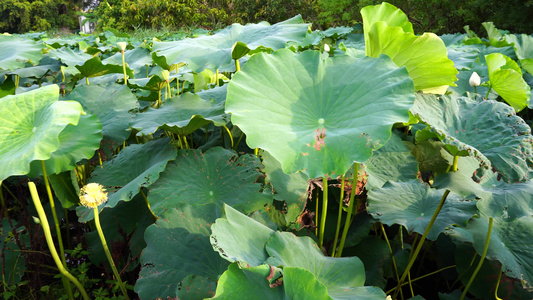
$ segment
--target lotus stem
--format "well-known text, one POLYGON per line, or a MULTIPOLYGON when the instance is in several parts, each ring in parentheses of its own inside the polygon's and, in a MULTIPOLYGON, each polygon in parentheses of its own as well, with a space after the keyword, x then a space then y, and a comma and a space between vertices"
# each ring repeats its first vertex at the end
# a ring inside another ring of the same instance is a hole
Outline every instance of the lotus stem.
POLYGON ((320 225, 319 232, 319 246, 321 250, 323 246, 323 245, 325 226, 327 213, 328 197, 328 185, 327 176, 324 176, 322 181, 323 185, 323 195, 322 208, 320 225))
POLYGON ((333 245, 332 249, 331 257, 335 257, 336 248, 338 240, 340 229, 341 222, 343 209, 344 189, 345 187, 345 175, 342 175, 341 184, 341 188, 339 206, 339 210, 337 222, 336 231, 333 245))
MULTIPOLYGON (((380 226, 384 237, 389 249, 391 255, 391 259, 393 264, 393 266, 395 273, 396 279, 399 283, 399 276, 397 266, 394 255, 393 251, 388 238, 384 227, 382 223, 380 221, 380 226)), ((403 293, 400 288, 400 296, 402 300, 404 299, 403 293)), ((409 282, 411 285, 411 280, 409 282)))
POLYGON ((233 150, 234 146, 234 143, 233 138, 231 132, 227 127, 228 126, 224 125, 223 126, 227 132, 230 138, 231 143, 231 147, 233 150))
POLYGON ((235 60, 236 72, 237 72, 241 70, 240 65, 240 63, 238 59, 235 60))
POLYGON ((153 212, 151 209, 150 203, 149 202, 145 194, 142 190, 142 187, 140 190, 141 194, 143 197, 151 214, 155 221, 159 220, 158 219, 158 218, 153 212))
MULTIPOLYGON (((417 281, 425 278, 443 271, 449 269, 457 267, 455 266, 457 265, 453 265, 445 267, 444 267, 438 270, 421 276, 412 280, 412 282, 416 282, 417 281)), ((393 292, 396 288, 394 288, 386 292, 386 294, 389 294, 393 292)), ((402 286, 409 284, 407 283, 403 283, 402 286)))
POLYGON ((489 94, 491 89, 491 85, 489 83, 489 86, 485 99, 488 99, 489 94))
POLYGON ((407 276, 417 257, 420 251, 424 244, 426 238, 435 221, 443 206, 446 199, 450 192, 449 190, 446 190, 441 199, 438 206, 431 219, 423 234, 418 243, 414 253, 411 257, 405 270, 401 277, 396 290, 394 294, 393 298, 395 298, 401 288, 401 285, 407 276))
POLYGON ((89 85, 89 79, 90 78, 86 77, 86 85, 89 85))
POLYGON ((352 185, 352 190, 350 196, 350 201, 348 209, 348 214, 345 221, 345 225, 343 231, 340 244, 339 249, 337 253, 337 257, 341 257, 345 242, 346 237, 350 226, 353 212, 354 208, 357 209, 357 204, 353 203, 355 202, 355 196, 358 178, 358 174, 359 166, 357 163, 354 166, 354 171, 352 185))
POLYGON ((100 239, 108 260, 121 290, 125 298, 129 300, 129 297, 124 285, 121 279, 109 250, 100 224, 98 206, 95 207, 93 207, 94 213, 94 219, 98 234, 99 234, 100 239))
MULTIPOLYGON (((89 297, 86 292, 84 288, 81 284, 75 277, 70 274, 64 266, 58 254, 54 244, 49 225, 47 218, 38 195, 36 187, 33 182, 28 182, 28 186, 30 190, 31 196, 39 216, 40 222, 43 228, 46 240, 52 256, 61 274, 73 283, 79 290, 85 300, 89 300, 89 297)), ((69 297, 73 300, 72 292, 67 289, 67 293, 69 293, 69 297)))
POLYGON ((502 267, 500 267, 500 269, 498 277, 496 286, 495 291, 495 299, 498 300, 502 300, 502 299, 498 297, 498 290, 502 274, 502 267))
MULTIPOLYGON (((47 193, 49 200, 53 217, 56 230, 56 234, 58 239, 58 243, 60 251, 61 257, 61 261, 65 269, 67 268, 65 255, 61 232, 57 215, 55 207, 55 201, 54 201, 51 189, 46 170, 45 162, 41 159, 41 165, 44 179, 47 193)), ((65 286, 68 294, 72 297, 72 292, 70 287, 70 283, 64 279, 65 286)))
POLYGON ((491 235, 493 224, 493 219, 492 216, 489 220, 488 231, 483 251, 479 262, 471 277, 464 290, 461 296, 460 300, 464 299, 467 293, 477 274, 481 268, 487 253, 489 244, 490 243, 491 235))

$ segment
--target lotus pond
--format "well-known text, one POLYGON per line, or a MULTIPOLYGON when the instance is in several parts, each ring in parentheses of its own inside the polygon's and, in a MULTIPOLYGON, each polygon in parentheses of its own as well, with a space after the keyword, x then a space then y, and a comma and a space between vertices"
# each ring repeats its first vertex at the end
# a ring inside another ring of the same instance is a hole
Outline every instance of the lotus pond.
POLYGON ((315 31, 298 16, 280 23, 236 24, 212 34, 200 33, 193 36, 168 35, 141 40, 113 31, 62 39, 49 38, 40 33, 0 36, 0 170, 2 295, 4 299, 508 299, 533 299, 533 138, 530 125, 533 119, 530 89, 533 84, 533 36, 502 31, 487 21, 484 33, 467 32, 440 36, 431 33, 415 34, 407 16, 391 4, 384 4, 362 8, 363 24, 315 31))

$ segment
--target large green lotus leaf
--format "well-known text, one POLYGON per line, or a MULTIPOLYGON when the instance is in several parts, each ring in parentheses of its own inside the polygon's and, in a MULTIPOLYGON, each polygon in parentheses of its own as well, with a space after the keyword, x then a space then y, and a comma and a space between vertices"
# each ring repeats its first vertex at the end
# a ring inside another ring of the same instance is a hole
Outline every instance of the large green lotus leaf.
POLYGON ((42 49, 43 47, 36 42, 30 39, 24 39, 16 36, 0 35, 0 69, 14 71, 18 69, 24 68, 26 62, 30 62, 36 65, 43 56, 42 49))
POLYGON ((462 45, 454 45, 448 48, 447 46, 448 58, 454 62, 454 67, 459 71, 463 69, 468 70, 472 68, 474 64, 478 59, 479 52, 476 48, 472 47, 466 47, 462 45))
POLYGON ((220 257, 217 252, 212 251, 209 240, 210 226, 222 213, 221 209, 216 205, 208 204, 206 205, 181 205, 170 210, 154 224, 148 227, 145 232, 146 247, 141 256, 141 262, 142 268, 135 286, 135 290, 141 299, 154 299, 160 297, 164 299, 177 296, 178 284, 189 275, 198 275, 214 281, 225 271, 229 263, 220 257))
POLYGON ((528 73, 533 74, 533 37, 525 34, 519 35, 506 35, 505 38, 506 41, 512 44, 518 58, 523 69, 527 71, 528 73))
MULTIPOLYGON (((144 235, 145 229, 149 226, 154 223, 154 219, 149 210, 143 197, 138 195, 131 202, 120 202, 115 208, 103 210, 99 216, 102 224, 102 229, 105 235, 107 243, 113 247, 117 247, 114 252, 110 249, 114 253, 119 252, 118 248, 128 245, 129 252, 129 256, 124 257, 123 261, 127 263, 129 259, 136 258, 146 246, 144 235)), ((93 263, 97 265, 108 260, 104 251, 97 231, 93 230, 86 235, 87 244, 91 250, 90 258, 93 263)))
MULTIPOLYGON (((100 147, 100 142, 102 139, 102 125, 95 115, 84 115, 80 117, 79 122, 76 126, 72 125, 68 125, 59 135, 60 144, 58 149, 52 153, 51 157, 45 161, 46 170, 48 174, 58 174, 62 172, 75 169, 76 163, 84 159, 90 159, 94 155, 96 150, 100 147)), ((32 161, 30 164, 30 171, 28 174, 29 177, 36 177, 42 175, 43 173, 40 161, 32 161)))
POLYGON ((481 172, 492 167, 508 182, 527 181, 533 174, 533 148, 531 143, 533 139, 530 128, 515 112, 509 105, 490 100, 486 101, 477 100, 453 94, 449 96, 417 95, 417 99, 411 109, 412 113, 431 126, 432 130, 443 136, 445 143, 456 147, 460 150, 466 150, 480 161, 482 165, 481 172))
POLYGON ((147 112, 137 114, 135 119, 130 126, 139 131, 136 135, 146 135, 156 132, 159 128, 181 135, 185 135, 189 134, 211 122, 218 126, 226 125, 229 121, 229 116, 224 113, 224 102, 218 102, 213 99, 209 100, 204 100, 198 95, 190 93, 185 93, 175 97, 169 98, 159 109, 149 108, 147 112))
POLYGON ((267 260, 268 256, 265 246, 269 239, 275 232, 267 227, 252 219, 244 215, 228 205, 224 205, 224 209, 226 214, 226 219, 220 218, 211 226, 212 234, 210 238, 213 249, 219 252, 220 256, 229 261, 234 262, 239 261, 244 262, 253 267, 261 265, 267 260))
POLYGON ((225 111, 232 114, 232 122, 240 128, 247 136, 247 144, 252 148, 261 148, 266 150, 280 162, 285 173, 304 172, 313 178, 335 174, 340 175, 345 173, 354 162, 364 162, 390 138, 392 124, 399 122, 407 122, 409 117, 407 110, 412 105, 414 86, 405 68, 399 68, 387 57, 357 59, 347 56, 328 58, 323 59, 318 51, 306 51, 300 54, 296 54, 286 48, 269 55, 262 53, 254 55, 243 68, 233 78, 229 85, 225 111))
MULTIPOLYGON (((473 194, 478 197, 477 206, 480 211, 487 216, 501 219, 510 222, 522 217, 533 215, 533 181, 529 181, 522 183, 517 183, 511 184, 498 180, 497 173, 489 174, 479 183, 473 180, 472 177, 474 170, 464 172, 460 171, 447 173, 437 177, 434 182, 434 186, 441 189, 449 189, 453 192, 465 196, 473 194)), ((461 166, 461 162, 457 165, 461 166)))
POLYGON ((290 267, 283 268, 283 275, 282 284, 276 287, 275 283, 271 286, 268 279, 271 273, 271 266, 267 265, 261 265, 256 267, 240 268, 237 263, 233 263, 221 277, 217 286, 216 295, 211 299, 226 299, 230 300, 235 299, 249 300, 262 299, 266 300, 270 299, 274 300, 295 299, 332 299, 328 294, 327 288, 315 278, 313 274, 305 269, 290 267))
POLYGON ((152 185, 148 198, 153 212, 157 215, 161 215, 167 210, 180 203, 197 204, 215 203, 220 206, 226 203, 238 209, 249 213, 262 208, 272 201, 272 197, 261 193, 261 184, 255 182, 261 175, 259 168, 260 164, 258 158, 248 154, 238 157, 236 152, 219 147, 214 147, 202 154, 200 150, 180 150, 178 156, 175 161, 169 164, 159 180, 152 185))
MULTIPOLYGON (((111 73, 123 73, 123 69, 122 65, 104 64, 101 61, 99 57, 94 57, 82 63, 84 65, 76 65, 76 67, 83 76, 84 77, 96 77, 104 75, 111 73)), ((133 71, 127 67, 126 71, 127 75, 132 78, 134 77, 133 71)))
POLYGON ((129 127, 129 123, 134 119, 134 115, 128 111, 138 108, 139 104, 136 97, 132 93, 130 89, 126 86, 117 84, 112 84, 104 87, 95 85, 91 85, 77 86, 69 96, 69 98, 80 102, 86 111, 96 115, 102 124, 102 131, 104 138, 111 141, 116 145, 121 144, 130 135, 130 131, 126 131, 129 127))
MULTIPOLYGON (((157 180, 169 161, 175 159, 177 151, 170 143, 170 139, 166 138, 149 142, 145 144, 133 144, 125 148, 113 159, 104 163, 102 168, 96 168, 93 173, 90 182, 98 183, 104 186, 108 191, 108 200, 102 207, 115 207, 119 201, 130 201, 133 197, 139 193, 140 188, 150 186, 157 180)), ((86 222, 94 218, 93 209, 79 206, 77 212, 80 222, 86 222)))
POLYGON ((272 185, 275 192, 274 199, 281 201, 285 201, 287 211, 285 217, 287 224, 294 222, 302 212, 305 206, 308 194, 309 178, 304 173, 300 172, 288 174, 284 173, 281 168, 281 164, 266 151, 261 156, 264 167, 263 172, 265 172, 267 179, 272 185))
POLYGON ((177 299, 188 300, 202 300, 208 298, 212 298, 215 294, 217 284, 216 281, 202 276, 196 275, 190 275, 181 281, 181 282, 176 291, 177 299))
POLYGON ((365 270, 362 261, 356 257, 348 257, 336 258, 325 256, 320 250, 314 241, 309 237, 297 237, 293 233, 285 232, 276 232, 266 244, 266 250, 269 257, 265 263, 275 266, 292 267, 296 267, 306 269, 316 276, 317 280, 326 286, 329 294, 335 299, 343 298, 347 298, 351 295, 355 298, 354 291, 349 289, 364 286, 365 280, 365 270))
POLYGON ((75 171, 67 171, 59 174, 53 174, 49 175, 50 183, 55 195, 59 200, 63 208, 67 209, 79 203, 79 196, 78 198, 79 190, 78 183, 76 178, 75 171))
POLYGON ((504 55, 499 53, 493 53, 485 56, 489 72, 490 83, 493 89, 510 105, 518 112, 527 106, 531 96, 530 88, 523 78, 522 73, 515 61, 504 55))
POLYGON ((0 99, 0 166, 0 181, 12 175, 24 175, 30 171, 30 162, 37 160, 46 160, 50 158, 53 152, 57 150, 60 144, 59 135, 68 124, 76 125, 83 111, 81 105, 75 101, 58 101, 59 89, 58 85, 52 85, 18 95, 8 96, 0 99))
POLYGON ((410 23, 406 14, 402 11, 393 5, 386 2, 381 3, 383 4, 366 6, 361 9, 361 15, 363 19, 363 31, 365 35, 365 48, 369 47, 368 40, 369 42, 369 33, 375 23, 380 22, 385 22, 387 25, 395 27, 400 27, 403 32, 414 33, 412 24, 410 23))
MULTIPOLYGON (((137 47, 136 49, 130 50, 125 51, 125 62, 127 63, 127 67, 137 73, 141 72, 141 68, 146 68, 146 65, 152 65, 153 62, 150 54, 150 50, 145 48, 137 47)), ((122 66, 122 52, 118 52, 113 55, 101 61, 104 65, 110 64, 115 65, 122 66)))
POLYGON ((417 178, 418 170, 418 163, 416 159, 397 134, 392 134, 391 138, 384 146, 377 150, 374 154, 365 164, 366 168, 366 172, 368 175, 366 188, 368 190, 377 187, 381 187, 388 181, 405 181, 417 178))
MULTIPOLYGON (((499 261, 502 265, 502 270, 507 276, 521 280, 523 287, 529 290, 533 289, 533 240, 530 238, 533 233, 533 218, 526 216, 518 219, 512 222, 508 222, 499 218, 494 218, 490 242, 486 256, 486 258, 492 261, 499 261)), ((469 221, 466 228, 454 227, 447 232, 455 241, 472 243, 478 254, 482 254, 488 232, 489 218, 483 215, 478 218, 475 218, 469 221)))
MULTIPOLYGON (((500 264, 496 261, 485 260, 470 287, 468 292, 472 294, 478 299, 494 299, 494 293, 497 285, 498 275, 500 268, 500 264)), ((473 258, 476 252, 472 245, 464 243, 459 243, 455 250, 455 258, 457 274, 463 274, 460 278, 465 286, 471 277, 475 267, 479 262, 479 258, 478 254, 473 261, 473 258)), ((503 299, 533 299, 533 292, 529 292, 522 287, 520 280, 508 277, 503 273, 499 283, 498 296, 503 299)), ((455 300, 460 298, 460 292, 454 297, 448 300, 455 300)), ((440 298, 444 300, 449 298, 440 298)))
MULTIPOLYGON (((370 214, 385 224, 389 225, 398 224, 405 226, 411 232, 423 233, 430 221, 445 191, 433 189, 424 185, 416 180, 412 180, 407 182, 389 182, 379 189, 374 189, 368 192, 367 209, 370 214)), ((468 201, 450 192, 445 202, 427 237, 430 240, 436 240, 438 236, 447 227, 453 224, 461 224, 465 225, 472 216, 477 212, 475 201, 468 201)))
POLYGON ((250 24, 243 26, 239 24, 234 24, 210 36, 202 36, 197 38, 168 42, 154 42, 153 49, 154 53, 158 56, 164 56, 168 65, 176 64, 182 62, 186 62, 191 70, 198 73, 207 68, 212 70, 219 69, 231 63, 232 51, 233 47, 236 42, 241 42, 246 44, 249 49, 253 50, 260 47, 269 48, 275 50, 283 48, 288 41, 298 41, 303 39, 308 29, 308 24, 303 23, 301 16, 297 16, 293 18, 273 25, 264 22, 256 24, 250 24))
POLYGON ((454 63, 448 58, 446 47, 441 39, 436 35, 432 33, 425 33, 421 36, 417 36, 410 32, 404 32, 402 28, 390 26, 383 22, 376 22, 370 30, 367 45, 365 49, 367 56, 378 57, 382 54, 388 55, 396 65, 406 67, 415 85, 415 90, 439 94, 443 94, 449 86, 455 86, 457 70, 454 66, 454 63))
POLYGON ((88 60, 92 58, 92 56, 86 53, 82 52, 78 52, 71 49, 67 47, 63 48, 50 50, 48 55, 52 58, 59 60, 68 66, 72 67, 78 65, 82 65, 88 60))
POLYGON ((39 79, 44 77, 44 76, 48 74, 49 71, 56 72, 60 70, 60 64, 57 60, 58 64, 50 65, 40 65, 18 69, 12 72, 13 74, 17 74, 18 75, 22 78, 35 78, 39 79))

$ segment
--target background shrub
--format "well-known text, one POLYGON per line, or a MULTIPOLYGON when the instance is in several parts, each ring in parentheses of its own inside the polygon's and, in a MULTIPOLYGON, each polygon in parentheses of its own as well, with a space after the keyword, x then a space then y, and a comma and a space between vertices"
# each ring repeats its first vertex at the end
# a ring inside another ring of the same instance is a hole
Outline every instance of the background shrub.
POLYGON ((76 13, 82 1, 43 0, 2 0, 0 3, 0 32, 19 33, 24 33, 30 31, 41 31, 51 29, 56 29, 64 27, 75 30, 79 27, 78 17, 76 13))
MULTIPOLYGON (((159 29, 174 30, 180 28, 200 27, 210 29, 222 28, 233 23, 255 23, 261 21, 275 23, 301 14, 304 19, 320 29, 326 29, 333 26, 351 26, 361 21, 360 8, 368 5, 379 4, 382 0, 103 0, 94 11, 94 19, 98 20, 97 30, 112 28, 123 31, 132 31, 138 29, 159 29)), ((463 27, 469 24, 471 29, 480 34, 484 32, 480 23, 491 20, 497 28, 519 33, 533 33, 533 23, 528 20, 533 14, 533 0, 509 0, 505 1, 493 0, 389 0, 390 3, 403 10, 410 18, 416 33, 433 32, 438 34, 464 32, 463 27)), ((60 0, 1 0, 0 5, 0 32, 22 33, 33 30, 38 31, 63 27, 68 27, 73 30, 78 30, 77 11, 81 11, 81 6, 85 0, 70 1, 60 0)))

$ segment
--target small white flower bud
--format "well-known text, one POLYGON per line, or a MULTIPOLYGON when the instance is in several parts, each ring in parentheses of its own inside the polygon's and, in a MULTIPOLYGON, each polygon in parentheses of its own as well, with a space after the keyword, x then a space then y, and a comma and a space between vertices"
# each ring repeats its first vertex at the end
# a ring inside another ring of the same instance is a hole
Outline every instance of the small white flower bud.
POLYGON ((118 47, 121 51, 125 51, 126 48, 128 44, 127 42, 117 42, 118 47))
POLYGON ((328 44, 324 44, 324 52, 330 52, 330 48, 328 44))
POLYGON ((469 82, 470 86, 475 87, 479 86, 481 82, 481 79, 479 75, 475 72, 473 72, 469 80, 469 82))

